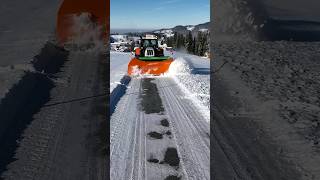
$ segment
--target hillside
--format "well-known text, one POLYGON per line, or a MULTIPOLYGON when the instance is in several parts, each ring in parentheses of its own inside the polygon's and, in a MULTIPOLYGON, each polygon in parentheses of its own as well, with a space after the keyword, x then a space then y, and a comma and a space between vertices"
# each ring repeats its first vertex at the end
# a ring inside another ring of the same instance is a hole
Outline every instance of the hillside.
POLYGON ((205 22, 207 23, 204 23, 196 25, 184 25, 186 26, 179 25, 172 28, 161 29, 153 31, 151 32, 153 33, 165 35, 166 37, 170 37, 174 35, 174 33, 184 34, 185 35, 189 33, 190 31, 193 34, 195 34, 199 32, 199 31, 203 32, 207 32, 209 31, 209 27, 210 23, 209 22, 205 22))

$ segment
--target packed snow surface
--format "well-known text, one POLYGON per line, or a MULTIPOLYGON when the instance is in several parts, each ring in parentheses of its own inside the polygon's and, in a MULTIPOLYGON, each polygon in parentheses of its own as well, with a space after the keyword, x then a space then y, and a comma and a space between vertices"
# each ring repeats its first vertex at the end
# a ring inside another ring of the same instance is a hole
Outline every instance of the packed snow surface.
POLYGON ((197 109, 194 103, 189 99, 184 98, 185 94, 171 77, 159 77, 137 77, 132 79, 126 94, 122 97, 117 106, 115 112, 111 117, 110 124, 110 179, 114 180, 119 179, 151 179, 155 180, 172 179, 198 179, 205 180, 210 179, 210 127, 202 115, 197 109))

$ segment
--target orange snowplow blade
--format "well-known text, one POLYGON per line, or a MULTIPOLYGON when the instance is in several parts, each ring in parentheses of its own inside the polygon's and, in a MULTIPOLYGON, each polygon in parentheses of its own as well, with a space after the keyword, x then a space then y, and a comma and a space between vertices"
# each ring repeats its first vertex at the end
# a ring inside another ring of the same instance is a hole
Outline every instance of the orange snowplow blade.
POLYGON ((172 57, 168 58, 168 59, 160 61, 146 61, 140 60, 137 58, 132 58, 128 65, 128 75, 147 74, 156 75, 160 75, 168 71, 170 65, 173 61, 172 57))
POLYGON ((56 31, 59 44, 64 44, 72 35, 72 28, 73 24, 72 19, 72 15, 79 15, 83 13, 89 13, 92 20, 103 27, 103 37, 106 41, 109 35, 108 28, 109 24, 110 8, 110 0, 64 0, 60 6, 57 17, 57 22, 56 31))

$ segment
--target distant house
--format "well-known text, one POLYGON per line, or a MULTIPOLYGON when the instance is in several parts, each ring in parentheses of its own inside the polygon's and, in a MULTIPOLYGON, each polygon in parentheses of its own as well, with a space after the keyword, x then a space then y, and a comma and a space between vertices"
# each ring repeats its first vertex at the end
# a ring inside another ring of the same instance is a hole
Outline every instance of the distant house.
POLYGON ((130 48, 129 47, 132 41, 130 40, 129 39, 128 35, 111 35, 110 38, 110 46, 111 50, 116 51, 129 51, 130 48))
POLYGON ((140 40, 142 38, 135 36, 131 37, 129 37, 128 40, 133 40, 131 41, 136 42, 140 40))
POLYGON ((123 47, 125 47, 129 44, 126 42, 114 42, 109 44, 111 44, 111 50, 118 51, 119 49, 123 49, 123 47))

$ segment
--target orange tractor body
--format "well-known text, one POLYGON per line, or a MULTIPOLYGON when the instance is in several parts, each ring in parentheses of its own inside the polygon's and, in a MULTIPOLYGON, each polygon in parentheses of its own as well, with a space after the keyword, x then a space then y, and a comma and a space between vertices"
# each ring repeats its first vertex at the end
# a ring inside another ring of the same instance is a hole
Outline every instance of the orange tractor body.
POLYGON ((165 57, 165 59, 148 59, 148 60, 141 58, 140 59, 136 57, 132 59, 131 60, 128 65, 128 74, 131 75, 143 74, 160 75, 168 71, 170 65, 173 61, 173 58, 169 57, 165 57))
POLYGON ((139 47, 136 47, 135 52, 135 57, 131 59, 131 60, 128 65, 128 75, 150 74, 151 75, 159 75, 163 74, 168 71, 169 68, 171 63, 173 62, 173 58, 169 56, 164 56, 164 52, 163 48, 159 46, 159 41, 156 35, 146 35, 146 37, 141 37, 139 45, 139 47))

